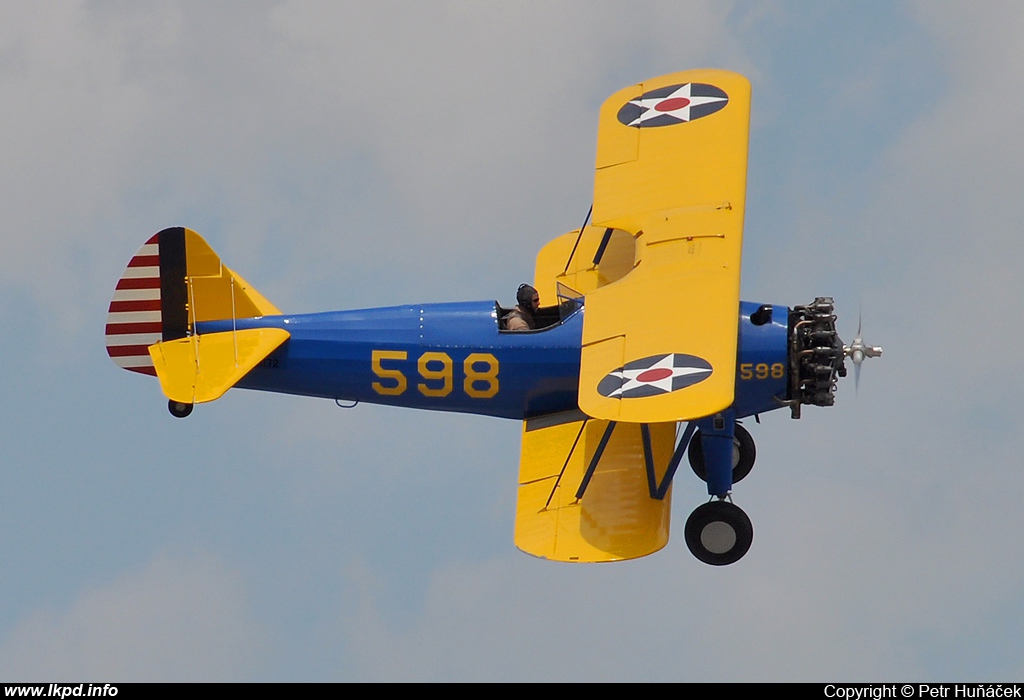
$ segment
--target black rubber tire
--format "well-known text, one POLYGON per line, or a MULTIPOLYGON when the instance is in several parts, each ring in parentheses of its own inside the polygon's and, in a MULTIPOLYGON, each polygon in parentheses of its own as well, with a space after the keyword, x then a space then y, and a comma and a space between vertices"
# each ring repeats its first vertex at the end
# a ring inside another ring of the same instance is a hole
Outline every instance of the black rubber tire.
POLYGON ((184 403, 172 401, 168 401, 168 409, 172 416, 179 418, 184 418, 190 415, 193 409, 194 405, 190 403, 184 403))
POLYGON ((697 559, 709 565, 720 566, 732 564, 744 556, 750 548, 753 538, 753 528, 750 520, 743 510, 730 502, 718 500, 703 504, 692 512, 685 525, 685 537, 688 548, 697 559))
MULTIPOLYGON (((734 458, 732 480, 734 484, 739 482, 749 474, 753 467, 756 457, 756 448, 752 437, 747 430, 737 423, 734 427, 734 458)), ((701 480, 706 481, 706 472, 699 430, 697 430, 692 437, 688 449, 688 460, 693 471, 701 480)))

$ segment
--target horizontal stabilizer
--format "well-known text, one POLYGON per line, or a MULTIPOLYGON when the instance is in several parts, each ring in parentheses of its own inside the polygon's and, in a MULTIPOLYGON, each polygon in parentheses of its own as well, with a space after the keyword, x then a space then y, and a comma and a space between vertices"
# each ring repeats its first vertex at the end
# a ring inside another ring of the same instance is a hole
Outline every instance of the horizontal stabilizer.
POLYGON ((274 328, 258 328, 197 335, 154 344, 149 347, 149 352, 163 391, 171 401, 189 404, 208 402, 217 399, 291 336, 286 330, 274 328))
POLYGON ((524 422, 515 531, 515 546, 529 554, 546 559, 569 562, 605 562, 641 557, 665 547, 669 536, 671 488, 659 499, 650 494, 662 480, 673 451, 675 424, 669 423, 644 426, 585 419, 578 411, 535 418, 524 422), (649 428, 647 448, 642 429, 649 428))

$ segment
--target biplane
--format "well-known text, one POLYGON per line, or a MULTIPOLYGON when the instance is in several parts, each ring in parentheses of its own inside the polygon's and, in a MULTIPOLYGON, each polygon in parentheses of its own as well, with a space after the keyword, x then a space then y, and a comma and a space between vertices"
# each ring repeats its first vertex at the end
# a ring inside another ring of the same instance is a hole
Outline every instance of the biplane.
POLYGON ((732 500, 733 488, 755 464, 755 443, 739 420, 785 407, 798 419, 802 405, 830 406, 848 355, 857 363, 882 352, 858 339, 848 347, 839 339, 832 299, 823 296, 795 308, 739 300, 751 85, 743 76, 719 70, 697 70, 662 76, 614 93, 600 109, 593 206, 583 227, 549 241, 537 255, 534 284, 545 304, 534 313, 534 330, 513 332, 502 327, 509 309, 493 301, 424 304, 303 314, 284 314, 227 265, 195 231, 170 227, 152 236, 131 260, 115 291, 106 323, 106 352, 124 369, 157 377, 173 416, 187 417, 195 404, 213 401, 233 387, 332 399, 352 405, 361 402, 487 415, 523 421, 514 543, 537 557, 568 562, 604 562, 642 557, 661 549, 668 542, 673 478, 683 458, 707 486, 709 500, 693 510, 685 525, 685 541, 696 558, 713 566, 734 563, 748 551, 754 535, 751 521, 732 500))

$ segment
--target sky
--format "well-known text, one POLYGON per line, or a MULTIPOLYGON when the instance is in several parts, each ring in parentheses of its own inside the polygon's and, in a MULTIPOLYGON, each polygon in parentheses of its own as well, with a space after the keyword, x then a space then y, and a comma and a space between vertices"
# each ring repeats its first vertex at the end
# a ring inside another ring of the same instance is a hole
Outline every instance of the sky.
POLYGON ((1024 677, 1023 372, 1011 361, 1023 342, 1024 180, 1024 6, 1016 2, 722 2, 366 2, 23 2, 0 0, 0 324, 0 680, 126 681, 1001 681, 1024 677), (591 202, 597 111, 605 96, 646 78, 697 67, 726 68, 748 75, 753 89, 742 293, 747 300, 793 306, 835 296, 841 336, 850 339, 862 314, 865 339, 886 352, 840 385, 834 408, 807 408, 799 422, 778 410, 746 424, 757 444, 757 464, 733 495, 755 524, 754 546, 735 566, 709 567, 691 557, 681 533, 688 512, 707 498, 703 483, 682 469, 674 488, 675 535, 663 551, 633 562, 591 566, 548 563, 516 551, 512 540, 521 425, 515 421, 368 406, 344 410, 327 401, 235 390, 180 421, 171 417, 156 381, 114 367, 102 347, 107 304, 128 259, 154 231, 181 224, 200 232, 229 264, 286 313, 495 297, 509 305, 543 243, 580 225, 591 202))

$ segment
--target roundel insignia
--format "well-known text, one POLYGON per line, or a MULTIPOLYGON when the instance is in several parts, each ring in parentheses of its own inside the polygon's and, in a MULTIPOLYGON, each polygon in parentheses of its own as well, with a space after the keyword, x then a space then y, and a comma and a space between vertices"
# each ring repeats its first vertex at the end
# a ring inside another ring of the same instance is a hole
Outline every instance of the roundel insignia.
POLYGON ((695 120, 712 114, 724 108, 728 102, 728 95, 718 87, 709 84, 695 83, 688 83, 664 87, 646 92, 623 105, 617 115, 618 120, 626 126, 649 127, 667 126, 695 120))
POLYGON ((597 390, 600 395, 610 398, 640 398, 673 392, 697 384, 712 375, 713 368, 705 359, 696 356, 684 354, 665 354, 633 361, 607 374, 598 385, 597 390))

